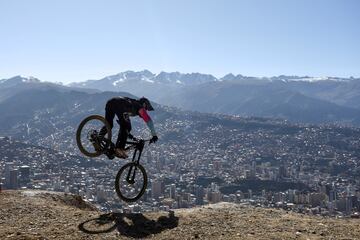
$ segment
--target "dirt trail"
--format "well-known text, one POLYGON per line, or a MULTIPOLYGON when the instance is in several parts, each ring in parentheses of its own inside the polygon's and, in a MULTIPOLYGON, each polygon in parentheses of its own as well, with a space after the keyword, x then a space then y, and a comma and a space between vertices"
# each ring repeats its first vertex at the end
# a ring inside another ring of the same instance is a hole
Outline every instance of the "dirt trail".
POLYGON ((293 239, 360 239, 360 219, 335 219, 291 213, 280 210, 264 209, 225 203, 210 205, 201 208, 176 210, 173 215, 166 212, 159 212, 140 214, 103 214, 77 196, 69 194, 28 190, 26 191, 4 191, 0 193, 0 239, 128 239, 139 238, 166 239, 293 239))

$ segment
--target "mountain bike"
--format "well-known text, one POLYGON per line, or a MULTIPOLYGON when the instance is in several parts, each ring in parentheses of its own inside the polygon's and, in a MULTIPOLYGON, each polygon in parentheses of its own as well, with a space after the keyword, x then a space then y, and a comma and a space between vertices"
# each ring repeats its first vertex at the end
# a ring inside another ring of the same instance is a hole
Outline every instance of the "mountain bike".
MULTIPOLYGON (((150 143, 150 139, 146 140, 142 139, 133 138, 132 142, 127 140, 125 150, 133 150, 132 161, 121 167, 116 176, 115 181, 115 189, 119 198, 127 202, 133 202, 139 199, 145 192, 147 185, 147 175, 145 169, 139 162, 146 142, 150 143)), ((78 127, 76 134, 76 140, 79 150, 85 155, 89 157, 97 157, 104 153, 109 159, 114 159, 116 155, 114 150, 116 145, 112 141, 112 134, 110 125, 103 116, 97 115, 91 115, 82 120, 78 127), (99 132, 104 125, 108 131, 104 136, 100 136, 99 132)))

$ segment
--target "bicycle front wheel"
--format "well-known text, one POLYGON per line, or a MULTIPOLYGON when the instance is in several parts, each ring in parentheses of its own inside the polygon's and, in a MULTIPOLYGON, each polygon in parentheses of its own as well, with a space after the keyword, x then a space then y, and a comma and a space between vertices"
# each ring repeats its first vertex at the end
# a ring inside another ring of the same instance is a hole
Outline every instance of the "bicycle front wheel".
POLYGON ((109 124, 103 116, 97 115, 91 115, 84 119, 79 125, 76 134, 76 140, 79 150, 85 155, 89 157, 96 157, 101 155, 105 149, 107 149, 111 141, 112 134, 111 133, 111 129, 109 124), (100 131, 105 125, 107 132, 105 136, 101 140, 98 135, 100 131))
POLYGON ((131 162, 124 165, 118 172, 116 176, 115 183, 115 189, 117 194, 119 198, 127 202, 133 202, 139 199, 144 193, 146 189, 147 185, 147 175, 145 170, 143 166, 133 162, 131 162))

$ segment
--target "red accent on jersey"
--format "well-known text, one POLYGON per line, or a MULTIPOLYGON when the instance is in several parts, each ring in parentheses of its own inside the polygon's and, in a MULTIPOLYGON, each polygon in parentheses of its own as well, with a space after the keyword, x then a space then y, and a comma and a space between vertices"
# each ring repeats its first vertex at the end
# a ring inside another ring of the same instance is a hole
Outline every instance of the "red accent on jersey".
POLYGON ((139 115, 146 123, 150 121, 151 119, 146 110, 144 109, 146 108, 141 108, 139 111, 139 115))

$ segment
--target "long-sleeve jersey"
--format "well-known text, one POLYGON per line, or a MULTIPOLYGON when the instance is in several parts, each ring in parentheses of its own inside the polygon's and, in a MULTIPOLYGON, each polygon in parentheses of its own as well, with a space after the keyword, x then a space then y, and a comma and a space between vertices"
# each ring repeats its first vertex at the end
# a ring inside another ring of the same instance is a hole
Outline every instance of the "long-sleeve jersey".
POLYGON ((124 97, 116 97, 109 100, 106 105, 106 111, 112 112, 117 115, 118 115, 119 118, 123 116, 123 114, 127 114, 130 116, 135 116, 137 115, 143 119, 150 131, 153 137, 157 135, 154 126, 154 124, 151 118, 144 107, 135 99, 124 97))
POLYGON ((143 108, 142 107, 139 111, 139 115, 144 121, 147 125, 151 132, 152 136, 156 136, 157 135, 155 130, 154 125, 152 120, 145 109, 143 108))

